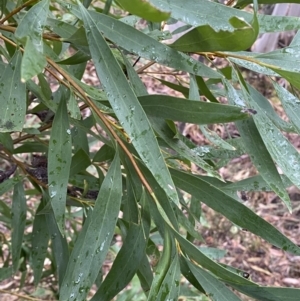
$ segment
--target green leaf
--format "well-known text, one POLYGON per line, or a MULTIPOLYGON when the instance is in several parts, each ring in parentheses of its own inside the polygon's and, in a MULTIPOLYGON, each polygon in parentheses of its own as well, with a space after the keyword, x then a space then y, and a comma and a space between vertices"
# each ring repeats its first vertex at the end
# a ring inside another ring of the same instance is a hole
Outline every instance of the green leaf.
POLYGON ((36 45, 32 39, 30 38, 32 37, 27 37, 26 44, 24 49, 24 53, 21 66, 21 81, 24 83, 36 75, 43 71, 47 64, 47 61, 43 53, 39 51, 36 47, 36 45))
MULTIPOLYGON (((299 3, 299 0, 259 0, 259 4, 271 4, 288 3, 299 3)), ((252 4, 253 2, 253 0, 238 0, 236 4, 235 5, 236 8, 243 8, 249 4, 252 4)))
MULTIPOLYGON (((200 0, 196 1, 192 0, 186 0, 183 5, 182 0, 174 0, 170 1, 166 0, 151 0, 152 3, 161 9, 168 11, 171 11, 171 16, 176 19, 182 21, 187 24, 194 26, 208 25, 216 31, 224 30, 233 31, 234 27, 227 21, 233 17, 237 17, 243 19, 247 22, 250 23, 253 18, 253 14, 223 5, 221 3, 204 0, 200 0)), ((260 33, 269 32, 278 32, 290 30, 295 30, 300 28, 300 20, 296 17, 289 17, 261 15, 257 15, 259 26, 260 24, 260 33)))
POLYGON ((253 120, 248 120, 244 122, 237 122, 236 124, 240 134, 241 134, 245 147, 250 155, 252 161, 261 175, 265 181, 279 197, 283 200, 290 212, 292 211, 291 202, 288 194, 286 191, 276 167, 263 141, 253 120))
MULTIPOLYGON (((290 199, 288 194, 285 189, 280 176, 270 154, 269 153, 267 148, 265 145, 265 140, 261 136, 259 130, 252 119, 249 119, 245 121, 241 121, 235 122, 243 141, 245 148, 250 155, 252 161, 263 178, 266 182, 281 199, 283 200, 290 212, 292 211, 290 199)), ((225 84, 228 91, 228 96, 230 104, 236 104, 236 98, 233 89, 226 82, 225 84)), ((256 100, 253 92, 251 99, 256 100)), ((246 89, 244 87, 244 93, 247 93, 246 89)), ((257 114, 260 114, 259 110, 257 114)), ((244 86, 241 84, 242 88, 244 86)))
POLYGON ((115 154, 115 150, 111 147, 106 144, 104 145, 103 145, 95 155, 93 158, 93 162, 103 162, 108 160, 112 160, 113 159, 115 154))
POLYGON ((190 262, 189 260, 185 259, 191 271, 199 282, 205 291, 208 296, 213 300, 232 301, 237 301, 241 300, 224 284, 212 275, 206 271, 195 265, 190 262))
MULTIPOLYGON (((125 49, 147 59, 155 61, 160 64, 179 70, 183 70, 187 72, 205 77, 216 78, 221 78, 222 75, 189 56, 177 51, 166 45, 159 42, 136 29, 122 22, 108 16, 91 11, 88 12, 92 18, 96 22, 98 30, 103 33, 106 38, 125 49)), ((71 9, 72 13, 81 18, 81 14, 76 7, 68 3, 67 9, 71 9)))
MULTIPOLYGON (((49 214, 45 214, 47 222, 48 229, 51 239, 51 246, 54 259, 54 264, 58 273, 59 286, 61 286, 69 260, 69 255, 68 244, 66 238, 67 237, 63 237, 57 225, 53 211, 52 210, 49 214)), ((47 193, 43 193, 43 199, 47 205, 50 201, 50 197, 47 193)))
POLYGON ((92 300, 97 300, 108 301, 112 300, 114 296, 127 286, 129 282, 137 271, 145 251, 146 241, 144 235, 144 230, 142 225, 133 224, 130 224, 126 238, 110 270, 105 279, 102 283, 97 293, 93 296, 92 300))
POLYGON ((7 204, 1 200, 0 201, 0 221, 2 221, 8 228, 10 224, 11 226, 11 208, 7 206, 7 204))
POLYGON ((200 201, 226 217, 231 221, 242 228, 247 230, 261 237, 277 247, 294 254, 300 254, 300 248, 270 224, 260 217, 247 207, 234 199, 212 184, 207 182, 200 178, 177 170, 170 170, 175 184, 181 189, 200 199, 200 201), (222 199, 222 202, 218 201, 222 199))
MULTIPOLYGON (((256 176, 250 177, 249 178, 236 182, 225 185, 222 188, 223 191, 227 190, 238 191, 272 191, 272 190, 265 181, 260 175, 256 176)), ((284 185, 284 187, 288 187, 293 185, 287 177, 282 175, 282 181, 284 185)))
POLYGON ((244 285, 232 284, 232 287, 247 295, 256 299, 256 300, 271 301, 280 301, 284 300, 291 301, 298 301, 299 297, 300 290, 295 288, 291 288, 271 287, 267 287, 263 286, 259 287, 248 286, 244 285))
POLYGON ((60 301, 67 300, 70 298, 78 300, 85 300, 89 290, 93 284, 106 257, 113 235, 120 208, 122 192, 121 172, 118 151, 113 161, 100 189, 93 211, 90 211, 81 231, 74 246, 60 292, 60 301))
POLYGON ((89 156, 86 153, 83 149, 79 149, 72 158, 70 170, 70 176, 72 176, 76 174, 81 171, 85 170, 91 164, 89 156))
POLYGON ((8 179, 1 183, 0 184, 0 196, 2 195, 11 189, 14 185, 18 183, 22 178, 21 176, 15 176, 15 177, 8 179))
POLYGON ((70 113, 70 117, 75 119, 80 120, 82 116, 81 115, 79 107, 74 94, 73 91, 70 91, 70 96, 68 100, 67 106, 68 110, 70 113))
POLYGON ((0 100, 2 108, 0 111, 0 131, 3 132, 22 131, 23 125, 25 121, 26 109, 26 89, 25 84, 21 83, 21 79, 20 75, 21 69, 21 51, 16 51, 14 55, 2 74, 0 81, 0 100))
MULTIPOLYGON (((44 266, 44 261, 46 257, 48 245, 50 237, 47 225, 46 215, 37 215, 36 213, 33 224, 32 237, 32 249, 31 253, 32 261, 32 266, 34 277, 34 285, 37 286, 40 281, 42 274, 44 266)), ((44 206, 43 202, 41 202, 37 210, 37 214, 44 206)))
POLYGON ((174 239, 166 229, 164 240, 164 247, 162 256, 157 267, 155 276, 152 283, 147 301, 162 300, 177 300, 179 295, 179 286, 180 276, 179 261, 177 253, 174 246, 174 239))
POLYGON ((185 52, 204 52, 227 51, 241 51, 250 48, 257 38, 258 32, 258 25, 256 15, 254 15, 254 19, 251 25, 243 18, 235 17, 230 17, 229 22, 234 29, 234 31, 221 29, 220 31, 216 31, 208 25, 199 26, 193 29, 179 38, 174 43, 170 45, 174 49, 185 52))
POLYGON ((74 65, 79 64, 83 62, 87 62, 90 58, 90 56, 81 51, 77 51, 75 54, 68 58, 60 61, 56 63, 63 65, 74 65))
POLYGON ((198 231, 194 229, 194 226, 188 219, 184 214, 178 207, 174 207, 174 212, 175 210, 178 220, 178 221, 182 226, 182 227, 186 229, 189 234, 190 235, 194 238, 201 241, 204 241, 200 233, 196 232, 198 231))
POLYGON ((230 270, 228 270, 216 262, 211 259, 204 253, 190 242, 183 237, 176 231, 173 229, 170 230, 174 233, 176 239, 180 245, 181 249, 189 256, 190 260, 194 260, 204 268, 207 269, 223 280, 229 283, 234 283, 258 287, 258 285, 242 277, 235 273, 230 270))
POLYGON ((6 279, 10 278, 13 274, 13 268, 11 267, 3 267, 1 268, 0 269, 0 280, 1 282, 6 279))
POLYGON ((85 10, 83 6, 79 3, 83 17, 83 19, 87 33, 87 37, 92 57, 94 61, 97 72, 110 103, 121 124, 124 128, 130 138, 132 143, 142 159, 157 181, 167 194, 175 203, 179 203, 177 194, 174 188, 174 185, 169 173, 149 122, 146 115, 141 106, 136 96, 131 89, 123 72, 118 64, 105 40, 97 27, 97 24, 92 16, 85 10), (148 146, 149 151, 145 151, 145 145, 148 146), (118 77, 118 82, 114 81, 118 77))
POLYGON ((22 20, 19 24, 15 33, 16 38, 24 44, 26 43, 25 50, 22 62, 21 73, 22 82, 25 82, 30 79, 35 75, 42 72, 47 63, 46 59, 43 53, 43 28, 46 21, 49 9, 49 0, 43 0, 33 6, 26 14, 22 20))
POLYGON ((71 162, 72 151, 71 138, 71 133, 65 98, 62 96, 56 113, 53 122, 51 136, 49 144, 48 163, 48 171, 49 193, 54 214, 59 228, 63 235, 65 225, 64 222, 66 199, 67 187, 71 162))
POLYGON ((163 95, 146 95, 138 98, 145 112, 151 116, 178 121, 200 124, 221 123, 229 122, 248 118, 250 114, 244 113, 240 107, 200 101, 189 100, 163 95))
POLYGON ((146 20, 153 22, 160 22, 165 21, 170 18, 170 13, 168 12, 163 11, 151 5, 148 1, 140 0, 118 0, 117 2, 120 4, 123 9, 129 12, 134 15, 138 16, 146 20))
POLYGON ((13 153, 14 151, 13 141, 11 137, 10 133, 0 133, 0 142, 9 152, 13 153))
POLYGON ((296 130, 295 129, 290 122, 287 122, 281 119, 277 114, 275 110, 272 106, 269 100, 266 98, 260 93, 258 91, 248 84, 247 83, 247 88, 251 96, 260 107, 262 111, 263 110, 264 110, 268 116, 276 126, 280 129, 284 131, 290 132, 294 132, 296 130))
POLYGON ((19 262, 21 251, 22 246, 26 220, 26 214, 27 208, 25 194, 22 182, 18 182, 14 187, 12 206, 12 214, 11 212, 12 219, 11 223, 12 231, 11 237, 12 249, 12 258, 13 268, 16 272, 19 266, 19 262))
POLYGON ((221 177, 216 170, 202 158, 199 152, 191 150, 183 141, 174 137, 174 134, 170 128, 167 123, 159 118, 152 117, 151 119, 153 128, 164 141, 173 149, 185 158, 196 164, 208 173, 208 175, 215 177, 221 180, 223 179, 221 177))
POLYGON ((274 126, 274 125, 265 112, 261 110, 253 99, 249 97, 248 99, 250 104, 252 108, 258 112, 253 117, 258 131, 263 140, 265 145, 273 159, 278 165, 282 170, 285 175, 297 186, 300 187, 300 156, 298 152, 290 142, 287 138, 285 138, 278 128, 274 126))
POLYGON ((32 6, 22 19, 16 31, 15 30, 15 35, 17 39, 21 40, 26 37, 30 36, 33 40, 35 39, 38 44, 36 45, 42 49, 42 41, 43 29, 45 22, 46 24, 47 17, 49 10, 49 0, 43 0, 38 3, 32 6))
POLYGON ((229 150, 235 150, 235 148, 224 140, 215 132, 211 130, 206 126, 200 125, 200 128, 204 136, 212 143, 218 147, 229 150))
POLYGON ((300 134, 300 100, 288 91, 281 86, 275 82, 273 82, 273 84, 277 93, 277 94, 281 101, 284 109, 290 121, 294 126, 295 129, 298 134, 300 134))

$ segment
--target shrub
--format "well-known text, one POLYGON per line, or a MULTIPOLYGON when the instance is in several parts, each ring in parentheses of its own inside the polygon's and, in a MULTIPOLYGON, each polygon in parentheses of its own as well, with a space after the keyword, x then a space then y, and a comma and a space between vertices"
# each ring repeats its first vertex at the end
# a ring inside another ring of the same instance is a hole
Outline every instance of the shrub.
POLYGON ((1 174, 0 192, 3 198, 0 202, 1 223, 11 232, 11 239, 3 235, 2 243, 0 279, 7 279, 19 271, 25 276, 30 269, 33 273, 35 286, 51 273, 55 275, 59 300, 86 300, 94 284, 92 300, 111 300, 116 296, 138 300, 177 300, 180 295, 193 296, 199 300, 239 300, 234 290, 260 300, 299 300, 299 291, 295 289, 263 287, 251 281, 245 272, 217 262, 215 254, 223 254, 221 250, 197 246, 202 237, 194 226, 200 223, 202 203, 220 213, 239 228, 245 229, 284 251, 300 256, 300 248, 287 237, 245 205, 237 195, 236 191, 274 191, 291 212, 292 207, 286 188, 293 184, 300 188, 300 155, 282 132, 300 133, 300 108, 297 94, 290 92, 300 88, 299 52, 300 37, 297 33, 290 46, 265 54, 246 52, 256 40, 259 33, 300 29, 300 19, 291 17, 264 16, 257 13, 257 1, 247 10, 241 9, 251 1, 239 0, 235 8, 205 0, 103 1, 93 4, 89 0, 69 2, 43 0, 38 2, 2 1, 1 34, 0 132, 1 157, 7 164, 1 174), (185 99, 167 95, 149 94, 139 74, 154 63, 189 74, 189 84, 183 86, 163 79, 160 83, 182 93, 185 99), (289 120, 285 121, 278 116, 266 98, 243 78, 242 68, 246 68, 270 78, 289 120), (217 170, 242 154, 249 155, 259 174, 234 183, 223 180, 217 170), (189 140, 176 128, 175 122, 198 124, 211 145, 199 146, 189 140), (241 137, 222 139, 208 129, 208 125, 234 123, 241 137), (187 24, 175 32, 190 30, 171 45, 164 43, 172 35, 162 29, 165 23, 171 24, 179 20, 187 24), (98 87, 82 82, 86 69, 93 64, 100 82, 98 87), (117 254, 102 280, 102 268, 110 248, 117 254), (292 89, 287 89, 278 84, 278 77, 284 78, 292 89), (224 68, 213 62, 215 57, 228 63, 224 68), (182 286, 182 274, 192 286, 182 286), (115 234, 119 243, 111 247, 115 234), (50 263, 45 265, 46 257, 50 263))

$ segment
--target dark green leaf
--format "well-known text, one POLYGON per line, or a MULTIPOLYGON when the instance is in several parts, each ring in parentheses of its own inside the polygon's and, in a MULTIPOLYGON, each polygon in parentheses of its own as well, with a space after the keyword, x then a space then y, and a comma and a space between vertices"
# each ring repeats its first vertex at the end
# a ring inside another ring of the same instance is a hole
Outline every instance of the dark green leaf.
POLYGON ((22 131, 23 125, 25 121, 26 107, 26 95, 25 93, 26 89, 25 84, 21 83, 21 62, 22 56, 20 51, 16 51, 14 55, 9 63, 6 67, 2 74, 0 81, 0 100, 2 107, 0 111, 0 131, 3 132, 22 131))
POLYGON ((142 225, 130 224, 126 238, 109 272, 104 281, 101 285, 99 289, 92 299, 93 300, 104 300, 110 301, 119 292, 126 287, 138 269, 142 258, 144 254, 146 243, 144 235, 142 225))
POLYGON ((93 159, 93 162, 103 162, 108 160, 112 160, 115 154, 115 150, 107 145, 105 143, 95 155, 93 159))
POLYGON ((98 195, 93 211, 90 211, 76 242, 69 261, 61 289, 60 300, 68 300, 68 298, 73 298, 77 300, 85 300, 90 289, 96 279, 100 269, 106 257, 113 235, 120 208, 122 191, 121 172, 118 151, 104 180, 98 195))
POLYGON ((172 299, 177 300, 179 293, 180 270, 179 269, 179 261, 177 253, 174 248, 174 239, 168 231, 167 229, 165 232, 163 254, 159 262, 158 266, 156 270, 156 274, 153 280, 147 301, 159 300, 166 301, 172 299))
POLYGON ((236 301, 240 300, 228 287, 212 275, 198 266, 193 265, 189 260, 186 260, 187 263, 191 271, 199 282, 205 291, 208 296, 213 300, 236 301))
POLYGON ((68 58, 64 60, 57 62, 58 63, 62 65, 73 65, 80 64, 80 63, 88 61, 90 58, 90 56, 81 51, 77 51, 75 54, 68 58))
POLYGON ((67 107, 70 114, 70 117, 75 119, 80 120, 82 118, 78 104, 74 94, 73 91, 70 91, 70 96, 67 103, 67 107))
POLYGON ((230 18, 228 22, 234 28, 233 32, 232 30, 221 29, 220 31, 216 31, 208 25, 203 25, 195 28, 182 36, 171 45, 171 47, 177 50, 185 52, 203 52, 226 51, 241 51, 250 48, 257 38, 258 32, 258 24, 255 14, 254 19, 250 24, 242 18, 234 16, 230 18))
POLYGON ((243 113, 241 107, 220 104, 207 102, 189 100, 163 95, 146 95, 138 98, 145 112, 151 116, 178 121, 200 124, 220 123, 233 121, 236 120, 247 119, 250 115, 244 112, 243 113))
MULTIPOLYGON (((243 18, 246 22, 250 23, 253 18, 253 14, 248 12, 235 9, 217 2, 202 0, 195 1, 193 0, 187 0, 183 2, 180 0, 174 0, 170 1, 166 0, 151 0, 151 3, 167 11, 171 11, 171 16, 174 18, 192 26, 209 25, 216 31, 223 30, 233 31, 234 27, 227 21, 234 17, 243 18)), ((300 22, 299 18, 295 17, 270 16, 266 15, 258 15, 258 22, 260 26, 260 33, 267 32, 272 32, 292 30, 300 28, 300 22)))
MULTIPOLYGON (((48 245, 50 237, 47 225, 46 215, 37 215, 36 213, 33 224, 32 237, 32 250, 31 254, 32 258, 32 267, 34 275, 34 283, 36 287, 40 281, 42 274, 44 266, 44 261, 46 257, 48 245)), ((38 213, 43 207, 43 202, 41 202, 37 210, 38 213)))
POLYGON ((46 21, 49 9, 49 0, 43 0, 33 6, 26 14, 22 20, 17 28, 15 35, 25 46, 25 50, 24 55, 22 60, 21 75, 22 81, 25 82, 30 79, 35 75, 43 71, 43 68, 47 65, 46 59, 43 53, 43 40, 42 36, 43 32, 43 28, 46 21))
MULTIPOLYGON (((145 34, 126 24, 108 16, 91 11, 89 13, 96 24, 99 31, 103 32, 104 36, 113 42, 125 49, 147 59, 155 61, 163 65, 171 67, 175 69, 181 70, 201 76, 213 78, 221 78, 222 76, 217 72, 209 68, 200 62, 159 42, 145 34)), ((68 8, 73 10, 71 12, 81 18, 81 15, 77 8, 68 3, 68 8)))
POLYGON ((111 105, 121 124, 124 128, 130 138, 132 143, 136 149, 143 161, 149 169, 159 184, 173 201, 178 204, 178 197, 174 188, 173 182, 168 171, 154 134, 146 115, 138 101, 136 96, 131 89, 123 72, 118 64, 105 40, 100 32, 94 19, 82 6, 80 6, 87 33, 91 54, 93 58, 97 72, 111 105), (148 151, 145 151, 144 145, 148 145, 148 151), (114 81, 118 77, 118 82, 114 81))
POLYGON ((0 183, 0 195, 2 195, 11 189, 15 184, 19 182, 22 178, 21 176, 16 176, 12 178, 4 181, 5 182, 0 183))
POLYGON ((267 287, 263 286, 259 287, 250 286, 234 284, 233 283, 232 287, 251 297, 255 298, 256 300, 269 301, 280 301, 284 300, 291 301, 298 301, 299 297, 300 290, 295 288, 289 288, 271 287, 267 287))
MULTIPOLYGON (((68 244, 66 238, 67 237, 63 237, 57 225, 53 211, 49 212, 51 213, 45 215, 46 217, 48 227, 48 231, 50 235, 52 244, 51 245, 53 255, 54 259, 54 264, 58 273, 59 286, 61 287, 63 279, 69 260, 69 255, 68 244)), ((44 192, 43 198, 47 205, 50 201, 49 195, 45 193, 44 192)))
POLYGON ((170 13, 168 12, 163 11, 151 5, 148 1, 140 0, 120 0, 116 1, 122 6, 122 8, 134 15, 138 16, 146 20, 153 22, 160 22, 165 21, 170 17, 170 13))
POLYGON ((220 213, 239 226, 263 238, 272 244, 286 251, 296 254, 300 254, 300 248, 292 242, 274 227, 256 214, 246 206, 227 195, 223 191, 211 184, 195 176, 180 171, 170 170, 175 183, 180 188, 200 199, 200 201, 220 213))
POLYGON ((0 280, 1 282, 6 279, 10 278, 13 274, 13 268, 11 267, 3 267, 1 268, 0 269, 0 280))
POLYGON ((62 97, 53 121, 51 136, 49 144, 48 165, 48 171, 49 193, 54 214, 59 228, 63 235, 65 225, 64 222, 67 187, 71 162, 72 145, 71 144, 71 132, 64 95, 62 97))
POLYGON ((12 222, 12 238, 11 236, 12 244, 12 258, 13 268, 15 272, 19 266, 19 262, 21 251, 26 220, 26 212, 27 208, 25 194, 22 182, 18 182, 14 187, 12 207, 12 214, 11 212, 12 219, 11 224, 12 222))
POLYGON ((167 144, 179 154, 183 156, 192 162, 196 164, 204 170, 210 175, 219 179, 222 180, 221 176, 214 169, 214 168, 205 161, 203 159, 199 153, 193 151, 182 141, 180 139, 174 138, 174 134, 168 125, 164 121, 158 118, 151 117, 152 124, 154 129, 167 144))
POLYGON ((0 133, 0 142, 9 152, 13 153, 14 151, 13 141, 11 137, 10 133, 0 133))
POLYGON ((295 129, 298 134, 300 134, 300 100, 288 91, 281 86, 279 85, 275 82, 273 82, 273 84, 278 95, 282 103, 284 109, 290 121, 294 126, 295 129))
POLYGON ((70 170, 70 176, 72 176, 78 173, 79 172, 84 170, 91 164, 89 156, 86 153, 83 149, 79 149, 72 158, 70 170))

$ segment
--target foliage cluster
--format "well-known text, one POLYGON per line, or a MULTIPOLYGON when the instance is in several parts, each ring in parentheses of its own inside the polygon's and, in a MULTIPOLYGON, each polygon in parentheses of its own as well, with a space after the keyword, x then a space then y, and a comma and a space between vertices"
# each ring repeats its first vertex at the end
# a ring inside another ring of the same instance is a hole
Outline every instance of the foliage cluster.
MULTIPOLYGON (((94 4, 90 0, 76 1, 6 1, 1 1, 0 120, 0 156, 9 166, 0 174, 0 222, 11 231, 11 238, 1 234, 3 264, 0 269, 0 279, 5 280, 21 270, 25 278, 28 264, 33 272, 35 286, 52 273, 56 276, 59 300, 79 301, 87 298, 94 283, 98 287, 91 300, 110 300, 116 296, 120 300, 176 300, 181 296, 195 300, 240 300, 234 290, 259 300, 299 300, 299 289, 263 287, 251 281, 246 272, 217 262, 224 254, 223 250, 196 245, 193 241, 202 241, 201 233, 194 229, 201 221, 201 203, 220 213, 241 229, 246 229, 284 251, 300 255, 300 248, 287 237, 245 205, 237 195, 237 191, 274 191, 291 211, 292 207, 286 188, 291 185, 300 186, 300 155, 282 133, 300 133, 300 101, 297 96, 277 83, 276 78, 283 77, 294 90, 300 89, 300 35, 296 34, 290 46, 270 53, 260 54, 247 51, 261 33, 300 29, 300 19, 291 17, 264 16, 257 13, 258 3, 254 0, 252 11, 243 9, 250 1, 238 0, 235 8, 206 0, 100 1, 94 4), (186 98, 149 94, 138 74, 155 63, 188 73, 190 80, 188 87, 164 81, 163 84, 182 93, 186 98), (278 116, 267 99, 242 78, 241 66, 269 77, 289 119, 285 121, 278 116), (248 154, 260 174, 235 183, 223 181, 217 170, 242 154, 248 154), (175 121, 197 124, 212 145, 199 146, 190 141, 177 130, 175 121), (234 122, 241 137, 222 139, 208 129, 209 124, 234 122), (164 42, 172 34, 163 30, 165 23, 171 24, 179 20, 187 24, 174 33, 191 29, 170 46, 164 42), (89 60, 93 63, 100 81, 100 87, 92 87, 81 81, 89 60), (102 267, 110 248, 117 254, 106 277, 102 279, 102 267), (213 57, 224 59, 229 64, 225 69, 214 66, 213 57), (122 245, 111 246, 115 234, 122 238, 122 245), (37 200, 35 208, 27 207, 27 202, 37 200), (199 168, 197 174, 191 172, 192 163, 199 168), (188 280, 191 286, 183 285, 182 275, 188 280), (41 121, 30 122, 35 114, 41 121), (12 192, 12 202, 4 199, 12 192), (133 63, 141 58, 138 69, 133 63), (51 264, 46 267, 44 263, 47 257, 51 264), (53 77, 58 88, 53 90, 53 77)), ((275 1, 265 0, 259 4, 275 1)))

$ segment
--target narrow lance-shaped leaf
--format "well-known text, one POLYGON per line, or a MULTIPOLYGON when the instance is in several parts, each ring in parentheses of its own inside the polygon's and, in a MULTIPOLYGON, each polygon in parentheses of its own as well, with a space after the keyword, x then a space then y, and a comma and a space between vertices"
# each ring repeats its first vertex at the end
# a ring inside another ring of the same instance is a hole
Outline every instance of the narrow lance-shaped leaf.
POLYGON ((179 139, 174 137, 174 134, 166 122, 160 118, 151 117, 152 125, 154 129, 163 140, 174 150, 180 155, 184 156, 187 159, 196 164, 205 171, 206 171, 208 175, 215 177, 221 180, 223 179, 221 177, 216 170, 202 158, 200 152, 194 151, 189 148, 184 142, 179 139))
POLYGON ((54 214, 59 228, 63 235, 64 229, 65 209, 66 201, 67 187, 72 156, 71 133, 65 99, 63 95, 62 97, 53 121, 51 136, 49 144, 48 163, 48 173, 49 193, 54 214))
MULTIPOLYGON (((299 3, 299 1, 297 0, 259 0, 259 4, 271 4, 288 3, 299 3)), ((239 9, 243 8, 249 4, 252 4, 253 2, 253 0, 238 0, 235 5, 235 7, 239 9)))
POLYGON ((239 226, 261 237, 277 247, 294 254, 300 254, 300 248, 274 227, 256 214, 246 206, 231 197, 211 183, 207 182, 200 178, 183 172, 171 169, 171 173, 175 183, 178 187, 200 199, 200 201, 220 213, 239 226))
POLYGON ((224 140, 215 132, 211 130, 206 126, 202 125, 199 126, 204 136, 212 143, 218 147, 229 150, 235 150, 235 147, 234 147, 224 140))
POLYGON ((249 114, 242 111, 242 108, 236 106, 190 100, 183 99, 164 95, 146 95, 138 98, 143 108, 148 115, 176 121, 186 122, 200 124, 225 123, 249 118, 249 114))
POLYGON ((278 95, 282 103, 284 109, 289 119, 294 126, 298 134, 300 134, 300 100, 288 91, 281 86, 275 82, 273 82, 273 84, 278 95))
MULTIPOLYGON (((289 210, 291 211, 291 205, 288 193, 287 193, 280 176, 270 154, 269 153, 261 136, 258 129, 252 119, 245 121, 239 121, 235 123, 242 137, 245 147, 250 155, 252 161, 264 179, 268 184, 285 203, 289 210)), ((227 81, 223 81, 228 92, 228 99, 231 104, 236 104, 236 94, 234 89, 227 81)), ((258 110, 254 116, 261 113, 259 112, 262 110, 258 110)), ((244 93, 248 94, 245 88, 244 93)), ((254 95, 252 92, 252 98, 254 95)), ((244 86, 241 84, 242 88, 244 86)))
POLYGON ((179 203, 177 194, 172 180, 160 150, 153 131, 146 115, 133 91, 131 89, 123 72, 118 64, 105 40, 97 27, 97 23, 79 1, 78 3, 81 10, 91 53, 97 72, 110 103, 121 124, 129 136, 138 153, 155 178, 158 183, 175 203, 179 203))
MULTIPOLYGON (((57 271, 59 283, 60 288, 64 277, 67 265, 69 261, 69 252, 68 245, 66 237, 63 237, 57 225, 53 211, 51 209, 50 213, 45 214, 46 219, 47 221, 48 231, 50 235, 51 239, 51 246, 54 259, 54 264, 57 271)), ((45 199, 48 203, 49 196, 45 193, 44 192, 43 199, 45 199)))
POLYGON ((21 131, 25 120, 26 110, 26 89, 25 84, 21 83, 21 62, 22 56, 20 51, 16 51, 14 55, 2 74, 0 81, 0 101, 1 105, 0 116, 0 131, 3 132, 21 131))
POLYGON ((71 255, 61 289, 60 296, 60 301, 73 300, 85 300, 90 289, 96 279, 99 272, 108 252, 113 235, 120 208, 122 192, 121 172, 118 152, 117 151, 115 157, 102 184, 93 210, 89 212, 88 216, 78 237, 71 255))
POLYGON ((117 2, 121 5, 123 9, 129 12, 134 15, 138 16, 146 20, 153 22, 160 22, 165 21, 170 18, 170 13, 168 12, 163 11, 157 8, 147 1, 141 0, 118 0, 117 2))
MULTIPOLYGON (((215 78, 223 77, 219 73, 213 70, 202 63, 181 52, 177 51, 166 45, 159 42, 138 30, 122 22, 110 17, 93 11, 88 12, 95 22, 99 31, 103 32, 105 37, 121 47, 140 56, 150 60, 156 61, 156 62, 169 67, 206 77, 215 78)), ((73 13, 81 19, 81 14, 77 6, 74 6, 68 3, 67 9, 71 9, 72 14, 73 13)), ((63 5, 66 3, 59 2, 63 5)))
MULTIPOLYGON (((235 148, 225 141, 220 137, 215 132, 208 129, 209 128, 203 125, 200 125, 200 128, 205 137, 211 142, 215 144, 215 145, 225 149, 231 150, 235 150, 235 148)), ((201 84, 206 88, 207 88, 202 78, 198 77, 198 81, 196 80, 196 77, 192 74, 190 74, 190 84, 189 95, 189 99, 198 100, 199 102, 200 96, 198 86, 198 82, 201 84)))
POLYGON ((244 294, 249 296, 253 298, 255 298, 255 300, 272 301, 280 301, 284 300, 293 301, 298 301, 299 299, 300 289, 283 287, 271 287, 261 286, 257 287, 239 284, 232 284, 232 288, 236 289, 244 294))
POLYGON ((223 283, 215 277, 208 272, 197 266, 191 263, 189 260, 185 259, 189 267, 191 272, 192 272, 203 288, 208 296, 210 296, 212 300, 233 301, 240 301, 240 299, 223 283))
MULTIPOLYGON (((139 97, 139 101, 143 104, 145 104, 145 109, 150 103, 149 110, 146 109, 146 111, 150 115, 149 119, 155 132, 172 148, 177 152, 190 160, 206 171, 208 174, 218 178, 221 180, 221 178, 218 173, 214 170, 212 166, 210 165, 194 152, 186 145, 180 139, 174 138, 174 134, 163 118, 170 118, 169 112, 171 111, 173 116, 177 115, 179 119, 182 114, 182 110, 191 110, 185 106, 185 100, 181 99, 173 98, 166 98, 164 102, 166 105, 163 110, 157 110, 158 106, 162 105, 160 96, 156 98, 155 96, 147 96, 147 91, 143 83, 126 58, 124 58, 128 73, 130 79, 134 89, 135 93, 139 96, 146 96, 144 97, 139 97), (157 118, 157 114, 160 114, 161 112, 165 112, 165 116, 161 118, 157 118), (177 103, 177 107, 174 111, 174 107, 176 102, 177 103), (175 103, 173 101, 174 99, 175 103)), ((205 117, 206 119, 207 114, 203 114, 200 110, 199 115, 199 119, 200 123, 205 117)), ((240 108, 235 112, 240 115, 240 108)), ((210 112, 210 116, 218 109, 210 112)), ((163 95, 161 99, 164 99, 163 95)))
POLYGON ((49 9, 49 0, 43 0, 32 7, 26 14, 22 20, 19 24, 17 29, 15 33, 16 38, 20 40, 24 44, 26 43, 24 56, 22 62, 21 75, 23 83, 24 82, 41 72, 47 63, 46 59, 43 53, 43 40, 42 36, 43 32, 43 28, 46 21, 49 9))
MULTIPOLYGON (((127 286, 129 282, 137 271, 140 265, 140 263, 145 253, 146 244, 149 233, 149 220, 144 220, 143 224, 141 219, 140 224, 130 223, 129 228, 124 242, 121 249, 117 255, 112 267, 99 289, 92 299, 92 300, 98 301, 96 300, 108 301, 112 300, 114 296, 127 286)), ((142 196, 141 203, 145 204, 145 191, 142 196)), ((144 213, 142 213, 142 219, 144 218, 144 213)))
MULTIPOLYGON (((250 105, 253 109, 257 111, 257 114, 253 115, 256 126, 265 145, 273 159, 278 165, 282 170, 285 175, 297 186, 300 187, 300 156, 298 152, 290 142, 285 138, 281 132, 274 124, 263 110, 260 110, 260 108, 252 97, 248 97, 248 101, 250 105)), ((247 96, 247 92, 245 95, 247 96)))
POLYGON ((180 245, 181 249, 189 256, 190 260, 194 260, 199 264, 206 269, 210 271, 223 280, 227 281, 229 283, 234 283, 246 285, 256 287, 258 287, 258 285, 246 279, 234 272, 225 268, 213 260, 198 248, 186 239, 180 234, 175 230, 170 228, 176 239, 180 245))
POLYGON ((34 275, 34 283, 36 287, 41 280, 42 273, 44 266, 44 261, 46 257, 47 253, 48 244, 50 236, 48 231, 46 215, 42 214, 43 215, 38 215, 38 211, 42 209, 44 205, 42 201, 37 210, 34 220, 33 224, 32 237, 32 250, 31 254, 32 258, 32 267, 34 275))
MULTIPOLYGON (((183 3, 182 0, 151 0, 152 3, 162 9, 171 12, 171 16, 176 19, 193 26, 208 25, 216 31, 225 30, 233 31, 234 27, 227 21, 234 17, 242 18, 250 23, 253 18, 253 14, 224 5, 221 3, 204 0, 185 0, 183 3)), ((260 33, 267 32, 277 32, 298 29, 300 28, 300 20, 296 17, 258 15, 258 20, 260 33)))
POLYGON ((19 266, 19 262, 22 245, 25 226, 26 220, 26 210, 27 210, 25 194, 22 181, 15 185, 14 189, 12 207, 12 214, 11 212, 12 220, 12 234, 11 238, 12 244, 12 258, 13 268, 15 272, 19 266))

